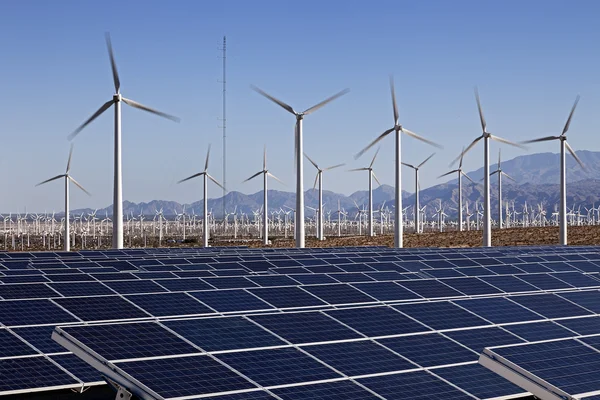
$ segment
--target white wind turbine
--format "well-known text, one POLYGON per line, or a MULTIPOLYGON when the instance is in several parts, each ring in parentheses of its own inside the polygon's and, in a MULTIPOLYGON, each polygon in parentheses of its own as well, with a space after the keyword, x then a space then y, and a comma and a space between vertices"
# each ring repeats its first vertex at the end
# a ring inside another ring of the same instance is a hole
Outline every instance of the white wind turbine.
POLYGON ((302 112, 297 112, 289 105, 273 97, 255 86, 251 86, 253 90, 277 104, 287 111, 295 115, 296 119, 295 132, 295 152, 294 159, 296 166, 296 189, 295 234, 295 241, 296 247, 305 248, 304 222, 304 200, 303 177, 303 132, 302 128, 304 115, 305 116, 319 109, 328 103, 347 93, 349 89, 344 90, 307 109, 302 112))
MULTIPOLYGON (((427 157, 423 162, 416 166, 402 162, 401 164, 410 168, 414 169, 415 173, 415 210, 420 210, 419 201, 419 193, 420 189, 419 180, 419 171, 421 167, 433 157, 436 154, 434 153, 427 157)), ((414 220, 415 228, 415 233, 420 233, 420 222, 419 214, 418 211, 415 215, 415 222, 414 220)))
POLYGON ((578 95, 577 97, 566 122, 561 134, 558 136, 551 136, 530 140, 523 143, 531 143, 555 140, 560 140, 560 197, 559 220, 560 227, 559 240, 561 245, 567 245, 567 227, 566 182, 566 157, 565 148, 570 152, 580 166, 585 170, 585 166, 568 143, 567 140, 566 134, 569 128, 572 118, 580 97, 578 95))
POLYGON ((440 145, 428 140, 413 132, 403 127, 399 122, 399 116, 395 93, 393 78, 390 76, 390 88, 391 92, 394 118, 394 126, 384 132, 379 136, 365 148, 358 153, 355 158, 359 157, 370 148, 390 133, 396 132, 395 159, 395 200, 394 207, 395 211, 394 222, 395 231, 394 240, 394 246, 399 248, 403 247, 403 230, 401 210, 402 210, 401 175, 401 133, 404 133, 417 139, 439 148, 443 148, 440 145))
POLYGON ((502 171, 501 166, 501 150, 499 150, 498 166, 496 170, 490 173, 490 177, 491 176, 498 173, 498 229, 502 229, 503 225, 502 220, 502 175, 516 183, 515 179, 510 176, 506 173, 502 171))
POLYGON ((262 174, 263 174, 263 182, 264 186, 263 193, 263 245, 269 245, 268 234, 268 210, 267 206, 268 192, 268 176, 278 181, 283 184, 283 182, 267 170, 266 159, 266 145, 264 149, 263 160, 263 169, 242 182, 246 182, 262 174))
POLYGON ((318 221, 317 236, 319 240, 324 240, 323 221, 323 201, 322 197, 323 193, 322 176, 323 172, 340 167, 346 164, 339 164, 335 165, 325 168, 321 169, 305 152, 304 154, 305 156, 317 170, 317 172, 313 188, 313 190, 316 186, 318 180, 319 189, 318 196, 319 200, 318 213, 318 221))
POLYGON ((81 125, 68 137, 70 141, 85 128, 89 124, 112 106, 114 105, 115 114, 114 125, 114 185, 113 208, 113 230, 112 247, 118 249, 123 248, 123 220, 122 197, 122 181, 121 158, 121 102, 131 106, 157 115, 178 122, 179 118, 170 115, 156 110, 129 99, 122 97, 120 91, 120 83, 109 34, 107 32, 106 39, 111 65, 115 90, 113 98, 104 104, 87 120, 81 125))
POLYGON ((369 171, 368 188, 368 228, 369 236, 374 236, 373 221, 373 205, 372 182, 373 177, 380 186, 381 184, 375 174, 373 170, 373 165, 376 158, 378 154, 380 149, 378 149, 375 154, 369 166, 367 167, 352 169, 348 171, 369 171))
MULTIPOLYGON (((454 173, 458 173, 458 219, 459 231, 463 231, 463 218, 462 195, 462 178, 463 176, 474 184, 476 183, 462 170, 463 158, 463 153, 461 153, 459 165, 458 169, 453 170, 439 176, 438 179, 443 177, 454 173)), ((464 153, 464 147, 463 150, 464 153)))
POLYGON ((482 134, 474 140, 471 143, 450 165, 452 165, 462 157, 482 139, 484 140, 484 212, 483 247, 491 247, 491 226, 490 191, 489 170, 490 166, 489 159, 489 140, 492 139, 499 142, 522 148, 522 146, 491 134, 487 131, 487 127, 485 119, 483 115, 477 88, 475 88, 475 94, 482 130, 482 134))
POLYGON ((208 182, 207 178, 212 181, 221 188, 225 190, 226 189, 207 172, 208 168, 210 152, 211 147, 209 145, 205 162, 205 167, 203 171, 195 174, 179 181, 178 184, 192 179, 203 175, 203 194, 204 198, 203 203, 203 246, 208 247, 209 230, 208 215, 208 191, 207 193, 208 182))
POLYGON ((64 251, 70 251, 70 229, 69 206, 69 182, 71 182, 87 194, 90 195, 90 193, 81 186, 75 179, 70 176, 70 168, 73 149, 73 145, 71 145, 65 174, 58 175, 54 177, 44 181, 36 185, 37 186, 62 178, 65 178, 65 207, 64 230, 64 251))

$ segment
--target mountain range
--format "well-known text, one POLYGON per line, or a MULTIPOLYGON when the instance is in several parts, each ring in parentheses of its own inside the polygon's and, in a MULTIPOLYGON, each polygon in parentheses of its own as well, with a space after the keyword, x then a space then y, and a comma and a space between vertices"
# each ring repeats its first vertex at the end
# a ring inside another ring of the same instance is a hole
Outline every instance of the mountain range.
MULTIPOLYGON (((518 157, 502 162, 502 170, 515 179, 516 183, 503 178, 503 201, 514 202, 517 209, 521 210, 525 202, 536 207, 541 203, 549 216, 559 201, 559 155, 552 153, 538 153, 518 157)), ((577 154, 587 167, 584 171, 571 156, 567 154, 567 202, 569 208, 574 207, 589 208, 600 201, 600 169, 600 152, 578 151, 577 154)), ((427 212, 430 216, 441 203, 449 217, 455 217, 458 198, 457 179, 420 190, 420 203, 427 206, 427 212)), ((162 208, 164 216, 172 216, 183 211, 183 205, 174 201, 154 200, 149 202, 135 203, 124 201, 124 215, 140 215, 152 216, 162 208)), ((366 207, 368 200, 368 191, 358 191, 348 196, 324 190, 323 197, 325 209, 333 212, 338 209, 338 200, 341 208, 355 215, 358 207, 366 207)), ((237 206, 237 211, 248 214, 261 209, 263 198, 262 191, 252 194, 231 191, 225 197, 226 211, 232 213, 237 206)), ((483 176, 483 168, 467 173, 477 184, 463 180, 463 198, 470 203, 470 210, 474 209, 474 203, 482 201, 483 186, 478 182, 483 176)), ((292 209, 295 205, 295 194, 291 192, 269 190, 269 210, 292 209)), ((384 184, 373 190, 374 208, 388 207, 392 209, 394 194, 394 188, 384 184)), ((217 219, 222 217, 223 198, 214 198, 208 200, 208 207, 217 219)), ((305 192, 305 206, 316 208, 318 204, 318 190, 310 189, 305 192)), ((497 178, 493 177, 491 188, 492 217, 497 216, 497 178)), ((194 213, 198 215, 202 213, 202 200, 185 205, 186 214, 194 213)), ((414 193, 403 191, 403 207, 412 206, 414 202, 414 193)), ((112 206, 97 211, 97 216, 112 215, 112 206)), ((91 213, 92 209, 77 209, 72 214, 91 213)), ((315 212, 309 209, 304 213, 308 217, 313 216, 315 212)), ((497 163, 491 165, 491 172, 497 168, 497 163)))

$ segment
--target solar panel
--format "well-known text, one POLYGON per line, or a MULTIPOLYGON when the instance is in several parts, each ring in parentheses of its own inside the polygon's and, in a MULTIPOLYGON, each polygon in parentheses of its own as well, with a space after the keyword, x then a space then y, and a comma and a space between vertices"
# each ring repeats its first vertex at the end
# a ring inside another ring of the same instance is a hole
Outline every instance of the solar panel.
POLYGON ((433 280, 414 280, 410 281, 405 281, 397 282, 404 287, 426 298, 436 298, 453 297, 464 296, 464 294, 446 285, 439 281, 433 280))
POLYGON ((590 314, 592 313, 554 294, 540 294, 538 295, 534 295, 512 296, 510 299, 548 318, 555 318, 577 316, 581 316, 590 314))
POLYGON ((363 334, 370 337, 402 334, 428 331, 430 329, 423 325, 391 308, 385 307, 371 307, 369 308, 358 308, 341 310, 327 311, 327 314, 363 334))
POLYGON ((569 329, 579 335, 589 335, 596 334, 600 333, 600 317, 583 317, 581 318, 565 319, 563 320, 555 321, 556 323, 569 329))
POLYGON ((168 291, 150 280, 144 280, 138 279, 136 280, 112 281, 108 281, 103 284, 109 287, 116 292, 120 294, 150 293, 155 293, 166 292, 168 291))
POLYGON ((0 357, 11 357, 29 355, 40 354, 32 348, 19 338, 7 330, 5 329, 0 329, 0 357))
POLYGON ((470 296, 503 293, 498 289, 477 278, 471 277, 466 277, 464 278, 454 278, 442 279, 441 281, 445 284, 465 294, 470 296))
POLYGON ((99 371, 78 357, 73 354, 61 354, 52 356, 49 358, 70 372, 83 382, 89 385, 95 382, 104 384, 105 382, 99 371))
POLYGON ((446 332, 445 335, 469 348, 479 354, 485 347, 497 346, 520 343, 525 342, 522 339, 498 327, 491 327, 489 328, 485 328, 466 330, 462 330, 450 332, 446 332))
POLYGON ((205 282, 197 278, 173 278, 169 279, 159 279, 154 282, 170 291, 183 291, 206 290, 213 289, 213 287, 205 282))
POLYGON ((60 295, 49 287, 42 283, 25 283, 23 284, 6 284, 0 285, 0 297, 4 299, 37 299, 55 297, 59 297, 60 295))
POLYGON ((552 276, 549 274, 542 273, 538 274, 524 274, 517 276, 522 280, 543 290, 548 290, 563 289, 572 288, 574 287, 565 282, 552 276))
POLYGON ((127 299, 151 315, 159 317, 192 315, 207 314, 215 314, 214 310, 208 307, 189 295, 184 293, 161 293, 157 294, 150 294, 132 295, 126 296, 127 299))
POLYGON ((189 294, 201 301, 205 304, 219 312, 237 312, 248 311, 271 310, 275 307, 271 305, 244 290, 225 290, 221 291, 189 292, 189 294))
POLYGON ((290 277, 302 284, 308 285, 313 284, 318 284, 335 283, 336 280, 325 274, 320 274, 311 273, 307 274, 296 274, 290 275, 290 277))
POLYGON ((209 318, 178 320, 167 321, 162 323, 167 327, 201 348, 206 351, 217 351, 250 348, 262 348, 285 345, 287 343, 248 320, 242 317, 226 317, 224 318, 209 318))
POLYGON ((55 299, 54 301, 64 308, 78 317, 85 321, 100 321, 144 318, 149 317, 149 315, 129 302, 122 298, 117 296, 99 296, 97 297, 76 297, 55 299))
POLYGON ((449 302, 442 301, 437 302, 410 304, 395 306, 396 309, 422 323, 436 330, 460 328, 489 325, 488 322, 473 314, 449 302))
POLYGON ((535 291, 539 291, 538 288, 520 279, 516 276, 502 275, 497 276, 481 277, 480 279, 496 287, 505 292, 510 293, 530 292, 535 291))
POLYGON ((5 359, 0 359, 0 394, 9 394, 21 391, 35 391, 82 386, 79 382, 49 360, 41 356, 39 357, 32 357, 5 359))
POLYGON ((367 294, 377 300, 382 301, 389 301, 406 300, 421 299, 421 297, 415 293, 393 282, 370 282, 368 283, 358 283, 351 285, 354 287, 367 294))
POLYGON ((346 304, 371 303, 376 302, 376 300, 351 286, 346 284, 331 284, 327 285, 323 285, 305 286, 304 289, 309 292, 330 304, 335 304, 339 305, 346 304))
POLYGON ((307 307, 322 306, 327 304, 299 287, 281 287, 279 288, 262 288, 250 289, 249 292, 278 308, 288 308, 307 307))
POLYGON ((46 326, 37 326, 12 329, 14 333, 22 338, 40 351, 46 354, 57 353, 62 353, 67 351, 66 349, 50 338, 54 329, 54 325, 48 325, 46 326))
POLYGON ((453 302, 479 316, 496 324, 526 321, 531 321, 545 319, 540 315, 535 313, 505 298, 499 297, 494 298, 485 298, 479 299, 457 300, 453 302))
POLYGON ((532 341, 548 340, 575 336, 575 333, 551 321, 545 321, 543 322, 539 322, 504 326, 503 328, 520 337, 528 341, 534 342, 532 341))
POLYGON ((326 383, 287 387, 272 390, 273 393, 284 400, 372 400, 381 399, 364 388, 353 382, 345 380, 345 381, 328 382, 326 383))
POLYGON ((0 301, 0 323, 6 326, 22 326, 33 325, 54 324, 78 322, 79 320, 48 300, 43 300, 26 300, 0 301))

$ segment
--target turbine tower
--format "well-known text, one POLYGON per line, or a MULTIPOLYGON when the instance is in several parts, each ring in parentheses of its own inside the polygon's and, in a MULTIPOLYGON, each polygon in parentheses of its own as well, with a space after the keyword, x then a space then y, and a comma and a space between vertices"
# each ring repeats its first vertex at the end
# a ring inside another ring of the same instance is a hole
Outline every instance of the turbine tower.
POLYGON ((295 115, 296 119, 295 132, 295 151, 296 177, 296 182, 295 241, 296 247, 301 248, 305 248, 304 209, 303 169, 303 152, 302 123, 305 116, 319 109, 328 103, 347 93, 349 89, 344 90, 307 109, 302 112, 297 112, 289 105, 271 96, 257 87, 252 86, 253 90, 282 107, 287 111, 295 115))
POLYGON ((477 88, 475 88, 475 94, 482 130, 482 134, 471 142, 471 144, 449 165, 452 166, 471 149, 476 145, 479 140, 484 139, 484 216, 483 239, 483 247, 491 247, 491 215, 490 202, 489 157, 489 140, 492 139, 502 143, 508 144, 517 147, 523 148, 523 146, 509 141, 500 137, 493 135, 487 131, 487 125, 482 110, 479 96, 477 88))
POLYGON ((221 188, 224 189, 224 187, 210 175, 208 173, 208 168, 210 152, 211 146, 209 145, 206 158, 204 171, 193 175, 179 181, 178 184, 192 179, 203 175, 203 193, 204 197, 203 204, 203 247, 208 247, 209 230, 208 227, 208 194, 207 192, 208 182, 207 178, 212 181, 221 188))
POLYGON ((463 176, 474 184, 476 183, 467 175, 463 172, 462 167, 463 162, 464 146, 463 148, 463 153, 461 153, 459 165, 458 169, 453 170, 439 176, 438 179, 453 173, 458 173, 458 219, 459 231, 463 231, 463 219, 462 196, 462 178, 463 176))
POLYGON ((266 145, 264 149, 263 160, 263 169, 242 182, 243 183, 249 181, 254 178, 262 174, 263 174, 263 182, 264 186, 263 195, 263 203, 264 201, 263 210, 263 245, 269 245, 268 234, 268 209, 267 205, 268 191, 268 184, 267 186, 268 176, 278 181, 283 184, 283 182, 267 170, 266 159, 267 159, 266 152, 266 145))
POLYGON ((585 166, 568 143, 567 140, 566 134, 569 128, 572 118, 580 97, 578 95, 560 136, 551 136, 530 140, 523 143, 531 143, 558 140, 560 141, 560 206, 559 213, 560 227, 559 240, 561 245, 567 245, 567 222, 566 199, 566 167, 565 148, 570 152, 580 166, 585 170, 585 166))
POLYGON ((348 171, 369 171, 369 176, 368 185, 369 197, 368 220, 368 224, 369 236, 374 236, 373 223, 373 206, 372 183, 372 177, 376 180, 379 185, 381 185, 375 174, 373 170, 373 165, 376 158, 378 154, 380 149, 378 149, 373 158, 369 166, 367 167, 352 169, 348 171))
POLYGON ((324 235, 323 226, 323 201, 322 197, 323 193, 322 176, 323 172, 340 167, 346 164, 339 164, 322 169, 305 153, 304 154, 305 156, 317 170, 317 173, 314 184, 313 189, 316 187, 318 181, 319 188, 319 192, 318 196, 319 200, 318 213, 318 221, 317 236, 320 241, 325 239, 324 235))
POLYGON ((395 210, 394 217, 395 224, 394 246, 398 248, 403 247, 402 203, 401 184, 401 132, 424 142, 439 148, 443 148, 441 146, 420 136, 414 132, 410 131, 399 124, 399 116, 395 93, 393 78, 390 76, 390 87, 392 99, 394 122, 394 126, 384 132, 355 156, 355 160, 390 133, 395 132, 396 141, 395 150, 395 201, 394 206, 395 210))
POLYGON ((122 181, 121 158, 121 102, 131 106, 177 122, 179 122, 179 118, 156 110, 124 97, 120 94, 120 82, 109 34, 107 33, 106 38, 115 89, 115 93, 112 99, 104 104, 87 120, 74 131, 68 138, 71 140, 85 128, 89 124, 112 106, 114 105, 115 114, 114 125, 114 182, 113 205, 113 228, 112 247, 116 249, 123 249, 123 220, 122 197, 122 181))
POLYGON ((499 153, 498 164, 497 170, 490 173, 490 177, 491 176, 498 173, 498 229, 502 229, 503 225, 502 220, 502 175, 516 183, 515 179, 510 176, 506 173, 502 171, 501 166, 501 149, 499 149, 499 153))
MULTIPOLYGON (((421 167, 433 157, 436 154, 434 153, 427 157, 423 162, 416 166, 402 162, 402 165, 406 166, 415 170, 415 210, 420 210, 419 201, 419 192, 420 188, 419 181, 419 171, 421 167)), ((415 212, 415 222, 414 220, 415 228, 415 233, 420 233, 420 212, 415 212)))
POLYGON ((44 184, 61 178, 65 178, 65 206, 64 229, 64 237, 63 241, 64 247, 64 251, 70 251, 70 222, 69 217, 70 213, 69 206, 69 182, 73 183, 79 188, 87 194, 90 195, 90 193, 81 186, 75 179, 70 176, 70 168, 73 149, 73 145, 71 145, 65 174, 58 175, 54 177, 44 181, 35 186, 39 186, 44 184))

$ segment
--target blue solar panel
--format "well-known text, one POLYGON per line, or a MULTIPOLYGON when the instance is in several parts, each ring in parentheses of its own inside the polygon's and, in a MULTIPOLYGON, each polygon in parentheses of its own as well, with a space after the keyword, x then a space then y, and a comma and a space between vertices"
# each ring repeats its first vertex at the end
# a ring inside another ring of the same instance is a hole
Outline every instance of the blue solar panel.
POLYGON ((304 286, 304 289, 309 292, 322 299, 330 304, 348 304, 369 303, 376 302, 376 300, 351 286, 346 284, 331 284, 327 285, 304 286))
POLYGON ((515 276, 501 275, 502 276, 481 277, 480 279, 496 287, 505 292, 510 293, 514 293, 535 291, 539 291, 538 288, 522 280, 515 276))
POLYGON ((0 297, 7 299, 35 299, 56 297, 60 297, 60 295, 49 287, 42 283, 33 283, 29 284, 25 283, 26 284, 6 284, 0 285, 0 297))
POLYGON ((512 296, 510 299, 548 318, 555 318, 575 316, 581 316, 590 314, 592 313, 564 299, 552 294, 542 294, 538 295, 512 296))
POLYGON ((441 335, 436 333, 431 334, 415 335, 383 339, 377 339, 380 343, 417 364, 423 367, 428 367, 452 364, 477 360, 477 354, 441 335))
POLYGON ((353 284, 352 286, 366 293, 377 300, 382 301, 407 300, 414 299, 420 299, 421 297, 416 294, 393 282, 373 282, 371 283, 361 283, 353 284))
POLYGON ((477 278, 471 277, 467 277, 463 278, 452 278, 440 280, 445 284, 448 285, 457 290, 470 296, 492 294, 503 293, 498 289, 477 278))
POLYGON ((59 307, 47 300, 28 300, 0 301, 0 323, 6 326, 20 326, 31 325, 54 324, 74 322, 78 321, 77 319, 59 307))
POLYGON ((512 265, 499 265, 495 266, 489 266, 484 268, 496 274, 503 275, 510 275, 517 274, 525 272, 524 271, 512 265))
POLYGON ((325 313, 367 336, 381 336, 429 331, 430 329, 408 317, 388 307, 372 307, 368 308, 359 308, 329 311, 325 313))
POLYGON ((322 306, 327 304, 298 287, 282 287, 280 288, 264 288, 250 289, 249 292, 278 308, 286 308, 305 307, 322 306))
POLYGON ((464 393, 438 378, 425 371, 418 371, 406 373, 381 376, 359 379, 358 382, 389 400, 404 400, 408 399, 415 400, 446 399, 459 400, 472 400, 472 397, 464 393))
POLYGON ((478 266, 480 267, 467 267, 457 268, 458 271, 463 274, 467 276, 473 277, 482 276, 495 276, 495 274, 491 269, 478 266))
POLYGON ((159 279, 154 282, 164 287, 170 291, 184 291, 205 290, 209 290, 214 288, 208 284, 197 278, 173 278, 171 279, 159 279))
POLYGON ((424 269, 420 271, 434 278, 441 278, 460 277, 464 277, 465 275, 460 272, 456 269, 450 268, 445 268, 441 269, 424 269))
POLYGON ((176 332, 183 337, 192 342, 206 351, 214 351, 277 346, 285 345, 285 342, 246 319, 241 317, 228 317, 224 318, 210 318, 179 320, 169 321, 163 322, 164 325, 176 332))
POLYGON ((277 349, 220 354, 216 356, 230 366, 262 386, 271 386, 304 382, 317 381, 342 377, 337 373, 305 354, 294 348, 283 348, 277 349))
POLYGON ((524 394, 524 390, 508 381, 497 374, 476 363, 437 369, 432 372, 449 382, 465 390, 480 399, 495 398, 505 396, 513 396, 519 394, 524 394))
POLYGON ((5 276, 0 278, 0 282, 7 284, 24 283, 36 283, 51 282, 45 275, 17 275, 15 276, 5 276))
POLYGON ((514 344, 523 342, 523 340, 516 336, 506 331, 496 327, 489 328, 485 328, 464 330, 449 332, 445 333, 445 335, 469 348, 474 351, 480 353, 486 347, 514 344))
POLYGON ((4 392, 29 389, 31 390, 35 389, 55 387, 81 384, 49 360, 42 357, 25 357, 27 358, 5 359, 0 359, 0 393, 4 392))
POLYGON ((555 322, 573 331, 579 335, 591 335, 600 333, 600 317, 583 317, 579 318, 560 320, 555 322))
POLYGON ((526 274, 518 275, 519 279, 521 279, 532 285, 533 285, 543 290, 547 290, 562 289, 573 288, 572 286, 556 278, 549 274, 542 273, 538 274, 526 274))
POLYGON ((334 279, 329 276, 325 274, 318 274, 311 273, 307 274, 294 274, 289 276, 299 282, 306 285, 312 284, 316 284, 337 283, 334 279))
POLYGON ((316 312, 305 312, 301 313, 288 313, 251 316, 250 319, 258 323, 264 327, 294 344, 324 342, 328 341, 349 339, 362 337, 359 334, 323 314, 316 312))
POLYGON ((149 315, 124 299, 117 296, 101 296, 97 297, 60 298, 55 300, 58 304, 85 321, 94 321, 113 320, 142 318, 149 317, 149 315))
POLYGON ((481 326, 488 325, 488 322, 465 310, 449 302, 441 301, 443 302, 437 302, 410 304, 393 307, 428 326, 436 330, 481 326))
POLYGON ((131 280, 131 279, 135 280, 139 279, 134 274, 127 272, 118 272, 114 273, 92 273, 91 275, 96 279, 103 282, 114 280, 131 280))
POLYGON ((463 296, 465 295, 440 282, 435 280, 414 280, 408 281, 397 282, 404 287, 426 298, 437 298, 450 297, 463 296))
POLYGON ((562 297, 595 313, 600 313, 600 291, 592 290, 594 291, 587 291, 567 292, 558 294, 562 297))
POLYGON ((539 341, 570 337, 575 336, 575 333, 551 321, 546 321, 544 322, 539 322, 504 326, 503 328, 520 337, 528 341, 539 341))
POLYGON ((559 273, 555 273, 551 275, 569 284, 578 288, 600 287, 600 280, 594 279, 592 275, 588 275, 578 272, 561 272, 559 273))
POLYGON ((276 399, 265 391, 260 390, 258 391, 254 391, 238 393, 233 394, 221 395, 211 397, 211 399, 218 400, 271 400, 276 399))
POLYGON ((55 282, 93 282, 97 281, 90 276, 90 275, 82 273, 73 273, 69 274, 57 274, 45 275, 50 281, 55 282))
POLYGON ((474 299, 453 301, 458 305, 496 324, 508 323, 513 322, 530 321, 543 319, 545 318, 505 298, 499 297, 494 298, 474 299))
POLYGON ((70 372, 83 382, 87 383, 98 382, 105 382, 99 371, 78 357, 73 354, 52 355, 51 359, 70 372))
POLYGON ((32 348, 27 344, 7 330, 5 329, 0 329, 0 357, 11 357, 29 355, 40 354, 32 348))
POLYGON ((240 376, 218 362, 205 355, 171 358, 164 358, 118 363, 116 365, 137 380, 142 382, 152 390, 164 398, 189 396, 223 392, 254 388, 255 386, 240 376))
POLYGON ((265 302, 244 290, 224 290, 222 291, 189 292, 189 294, 200 300, 205 304, 219 312, 235 312, 259 310, 266 310, 273 309, 273 306, 265 302))
POLYGON ((160 293, 156 294, 130 295, 125 297, 130 301, 151 315, 159 317, 207 314, 212 314, 216 312, 194 298, 184 293, 160 293))
POLYGON ((108 295, 114 294, 116 293, 103 284, 99 282, 74 282, 70 283, 51 283, 47 285, 62 295, 67 297, 72 296, 85 296, 108 295))
POLYGON ((52 333, 54 329, 54 325, 48 325, 46 326, 37 326, 13 329, 13 332, 25 340, 39 350, 45 354, 66 352, 66 349, 51 338, 52 333))
POLYGON ((284 400, 375 400, 380 398, 358 385, 350 381, 346 380, 326 383, 288 387, 272 390, 277 396, 284 400))
POLYGON ((258 285, 263 287, 280 286, 292 286, 300 284, 291 277, 280 275, 266 275, 262 276, 252 276, 247 278, 258 285))
POLYGON ((419 367, 372 341, 352 341, 354 342, 337 343, 303 347, 303 349, 335 369, 349 376, 355 376, 405 370, 416 369, 419 367))
POLYGON ((120 294, 150 293, 154 293, 167 292, 167 290, 161 287, 150 280, 146 280, 136 279, 137 280, 109 281, 103 283, 109 287, 116 292, 120 294))
POLYGON ((370 282, 374 281, 374 279, 360 272, 355 273, 343 273, 329 274, 329 276, 333 278, 338 282, 346 283, 363 282, 370 282))

